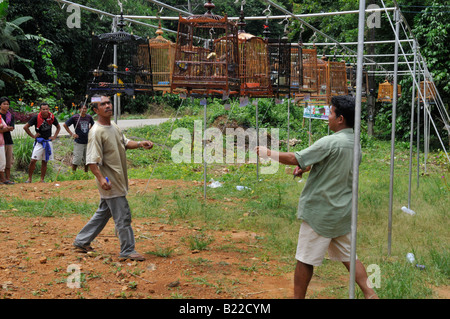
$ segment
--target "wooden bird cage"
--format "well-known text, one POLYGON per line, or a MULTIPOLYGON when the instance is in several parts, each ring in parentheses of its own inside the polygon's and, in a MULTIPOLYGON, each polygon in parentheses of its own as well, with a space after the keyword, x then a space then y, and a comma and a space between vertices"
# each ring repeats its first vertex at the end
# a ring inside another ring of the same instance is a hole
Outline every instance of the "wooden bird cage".
POLYGON ((421 81, 420 84, 420 91, 422 95, 421 97, 420 95, 418 91, 417 94, 416 99, 420 98, 420 102, 423 102, 424 100, 422 97, 423 96, 427 102, 435 102, 437 97, 436 87, 435 87, 434 83, 433 83, 429 81, 421 81))
POLYGON ((195 15, 184 18, 180 16, 178 26, 177 39, 171 87, 174 92, 178 90, 185 90, 188 95, 195 94, 200 96, 211 95, 238 95, 240 87, 239 70, 239 61, 237 25, 228 20, 227 16, 222 17, 211 13, 215 5, 208 1, 205 5, 207 12, 203 15, 195 15))
POLYGON ((311 99, 316 101, 320 103, 327 104, 329 100, 330 95, 329 90, 329 85, 328 62, 325 60, 316 58, 317 64, 316 75, 317 73, 317 91, 311 93, 311 99))
POLYGON ((345 62, 341 62, 329 61, 328 64, 329 91, 330 98, 337 95, 348 95, 347 76, 346 67, 345 62))
POLYGON ((306 93, 313 93, 318 91, 317 70, 317 48, 309 49, 302 48, 302 63, 303 79, 303 83, 300 89, 301 92, 306 93))
POLYGON ((302 45, 298 44, 291 46, 291 68, 290 73, 291 73, 290 77, 291 91, 292 94, 299 96, 301 95, 301 90, 303 86, 303 50, 302 45))
POLYGON ((244 28, 246 24, 244 20, 244 12, 241 6, 240 19, 238 23, 239 29, 238 33, 239 53, 240 96, 259 97, 273 96, 273 92, 270 77, 270 69, 268 47, 268 42, 264 39, 245 32, 244 28))
POLYGON ((272 83, 270 77, 270 68, 268 50, 268 42, 262 38, 254 36, 247 33, 242 32, 238 34, 239 43, 240 65, 239 75, 240 74, 241 83, 240 96, 259 97, 265 97, 273 95, 272 83))
MULTIPOLYGON (((386 82, 379 84, 378 95, 377 101, 380 102, 391 103, 393 99, 394 90, 393 85, 387 80, 384 81, 386 82)), ((398 85, 398 97, 402 96, 401 95, 401 87, 402 86, 398 85)))
POLYGON ((157 91, 169 92, 171 89, 171 83, 174 59, 175 56, 176 44, 167 39, 163 38, 163 30, 161 29, 161 25, 160 23, 156 33, 156 37, 149 40, 149 44, 150 52, 152 59, 153 87, 154 90, 157 91))
POLYGON ((118 25, 121 29, 117 32, 96 35, 92 36, 91 64, 88 81, 87 90, 87 95, 100 94, 104 94, 111 95, 124 93, 132 96, 138 93, 144 93, 148 94, 153 92, 152 79, 151 59, 150 50, 147 41, 139 36, 133 35, 123 31, 124 24, 122 14, 118 25), (116 62, 114 59, 114 50, 115 45, 117 49, 116 62))

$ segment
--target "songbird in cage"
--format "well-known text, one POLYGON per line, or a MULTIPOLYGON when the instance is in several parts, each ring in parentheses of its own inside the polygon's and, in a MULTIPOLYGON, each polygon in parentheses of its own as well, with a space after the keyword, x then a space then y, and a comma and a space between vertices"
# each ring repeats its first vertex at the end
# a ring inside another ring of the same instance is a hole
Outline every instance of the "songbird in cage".
POLYGON ((94 71, 93 69, 93 74, 95 77, 99 77, 103 75, 103 72, 99 69, 95 69, 94 71))
POLYGON ((211 60, 216 58, 217 56, 218 55, 214 52, 211 52, 207 57, 208 60, 211 60))

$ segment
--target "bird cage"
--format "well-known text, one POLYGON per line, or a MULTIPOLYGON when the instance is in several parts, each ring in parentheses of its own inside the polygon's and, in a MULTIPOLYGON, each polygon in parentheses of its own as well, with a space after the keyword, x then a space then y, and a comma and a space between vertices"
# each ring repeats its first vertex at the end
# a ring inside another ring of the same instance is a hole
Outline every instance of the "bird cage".
MULTIPOLYGON (((391 103, 393 99, 394 90, 393 88, 393 84, 392 84, 387 80, 384 81, 386 82, 379 84, 378 95, 377 101, 380 102, 384 102, 391 103)), ((401 95, 401 87, 402 86, 398 85, 398 97, 402 96, 401 95)))
POLYGON ((423 99, 419 92, 418 91, 416 99, 419 98, 422 103, 424 99, 428 102, 435 102, 436 100, 437 95, 436 88, 433 82, 427 81, 421 81, 420 84, 420 91, 423 96, 423 99))
POLYGON ((284 95, 285 94, 290 95, 290 82, 291 60, 290 62, 291 54, 291 44, 287 39, 283 38, 269 38, 268 41, 269 56, 270 70, 273 93, 276 96, 284 95))
POLYGON ((124 93, 128 95, 134 95, 137 93, 149 93, 153 92, 152 85, 152 75, 150 50, 146 40, 138 36, 127 33, 123 29, 124 25, 122 14, 118 24, 120 31, 92 36, 91 64, 87 88, 88 95, 97 94, 102 94, 113 95, 119 93, 124 93), (114 55, 115 47, 118 54, 114 55))
POLYGON ((326 104, 330 100, 329 85, 328 62, 324 59, 316 59, 317 63, 317 91, 311 93, 311 99, 312 99, 318 102, 324 103, 326 104))
POLYGON ((209 95, 228 95, 239 94, 240 83, 239 74, 239 63, 238 42, 237 25, 229 20, 226 15, 224 17, 212 14, 214 4, 207 0, 204 6, 208 11, 202 15, 195 15, 184 18, 180 16, 178 26, 177 39, 171 84, 172 90, 186 90, 186 94, 209 95))
POLYGON ((346 64, 347 82, 347 89, 350 95, 353 95, 355 92, 356 94, 356 70, 353 65, 349 64, 347 66, 346 64))
POLYGON ((291 46, 291 68, 290 73, 291 73, 290 77, 291 91, 293 94, 300 95, 301 89, 303 86, 303 49, 300 44, 296 44, 291 46))
POLYGON ((263 97, 272 96, 273 92, 270 77, 270 70, 268 50, 268 44, 266 40, 260 37, 255 36, 245 32, 244 29, 245 23, 243 9, 241 8, 240 20, 238 24, 239 28, 238 36, 239 50, 239 71, 241 87, 240 88, 240 96, 259 97, 263 97))
POLYGON ((164 33, 161 27, 160 23, 156 33, 156 37, 149 40, 150 54, 152 58, 153 89, 156 91, 161 91, 166 92, 170 91, 171 87, 171 82, 173 66, 175 54, 176 44, 165 38, 163 36, 164 33))
POLYGON ((347 78, 346 67, 345 62, 341 62, 329 61, 328 64, 329 91, 330 97, 338 95, 348 95, 347 78))
POLYGON ((308 93, 313 93, 318 91, 317 72, 317 48, 309 49, 302 48, 302 63, 303 79, 303 83, 300 89, 301 92, 308 93))
POLYGON ((240 95, 243 96, 263 97, 272 96, 273 92, 272 85, 270 78, 270 70, 267 41, 262 38, 251 35, 247 33, 242 32, 238 34, 239 43, 240 65, 240 70, 241 86, 240 95))

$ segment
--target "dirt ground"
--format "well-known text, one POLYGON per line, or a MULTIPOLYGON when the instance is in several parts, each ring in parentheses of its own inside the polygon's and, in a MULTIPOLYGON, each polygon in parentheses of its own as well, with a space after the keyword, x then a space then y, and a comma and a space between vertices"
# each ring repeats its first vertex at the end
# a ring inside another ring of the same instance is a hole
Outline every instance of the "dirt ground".
MULTIPOLYGON (((168 298, 246 299, 271 298, 291 298, 293 291, 293 272, 274 258, 257 258, 254 253, 258 246, 255 233, 238 231, 216 232, 207 234, 215 239, 206 250, 192 251, 184 239, 195 235, 199 230, 183 224, 164 224, 150 218, 134 218, 132 223, 136 239, 136 249, 147 258, 143 262, 118 259, 119 243, 114 231, 112 219, 92 244, 96 252, 86 254, 77 252, 72 244, 76 235, 90 217, 72 214, 62 217, 28 217, 16 216, 16 208, 0 211, 0 240, 2 248, 0 252, 0 298, 17 299, 68 299, 83 298, 102 299, 115 298, 132 299, 151 298, 155 299, 168 298), (165 247, 170 247, 169 257, 148 253, 160 250, 165 247)), ((78 198, 87 198, 98 204, 99 197, 94 180, 48 183, 19 184, 0 186, 0 199, 20 196, 24 199, 40 201, 55 195, 72 200, 78 198)), ((130 180, 130 193, 163 188, 167 186, 190 187, 192 182, 176 181, 156 181, 130 180)))
MULTIPOLYGON (((276 256, 261 254, 263 248, 258 245, 258 236, 265 235, 235 230, 211 232, 207 234, 214 239, 205 250, 191 250, 185 239, 200 234, 200 229, 193 227, 188 222, 167 224, 153 218, 134 218, 132 223, 136 241, 136 250, 145 256, 146 260, 141 262, 118 260, 119 244, 112 219, 92 244, 96 252, 86 254, 77 252, 72 244, 76 235, 92 215, 69 214, 61 217, 29 217, 17 216, 17 208, 8 209, 0 212, 0 299, 169 299, 173 298, 198 299, 291 299, 293 294, 293 265, 278 260, 276 256), (170 255, 163 257, 164 251, 170 255)), ((94 180, 64 182, 0 185, 0 198, 8 199, 18 197, 29 200, 42 201, 54 196, 75 200, 79 198, 97 204, 99 199, 97 188, 94 180)), ((145 192, 154 192, 162 189, 185 188, 194 187, 197 182, 158 180, 130 180, 130 196, 145 192)), ((330 298, 326 291, 328 283, 313 277, 307 294, 316 298, 330 298)), ((437 287, 436 293, 440 298, 449 299, 448 287, 437 287)), ((342 286, 348 285, 348 278, 342 278, 342 286)))

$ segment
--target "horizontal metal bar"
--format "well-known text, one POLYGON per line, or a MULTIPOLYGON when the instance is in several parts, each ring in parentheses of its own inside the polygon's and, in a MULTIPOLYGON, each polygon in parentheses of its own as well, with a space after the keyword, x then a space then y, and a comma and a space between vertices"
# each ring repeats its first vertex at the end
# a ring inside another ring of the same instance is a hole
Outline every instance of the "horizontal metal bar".
MULTIPOLYGON (((380 41, 365 41, 364 44, 395 44, 396 40, 382 40, 380 41)), ((320 42, 322 43, 303 43, 303 45, 308 46, 314 46, 312 45, 321 46, 334 46, 337 44, 330 42, 324 42, 326 43, 320 42)), ((357 42, 340 42, 340 44, 347 45, 356 45, 359 43, 357 42)), ((400 40, 398 41, 402 43, 405 42, 412 42, 415 40, 410 39, 406 39, 404 40, 400 40)), ((298 43, 292 43, 296 45, 298 43)))

